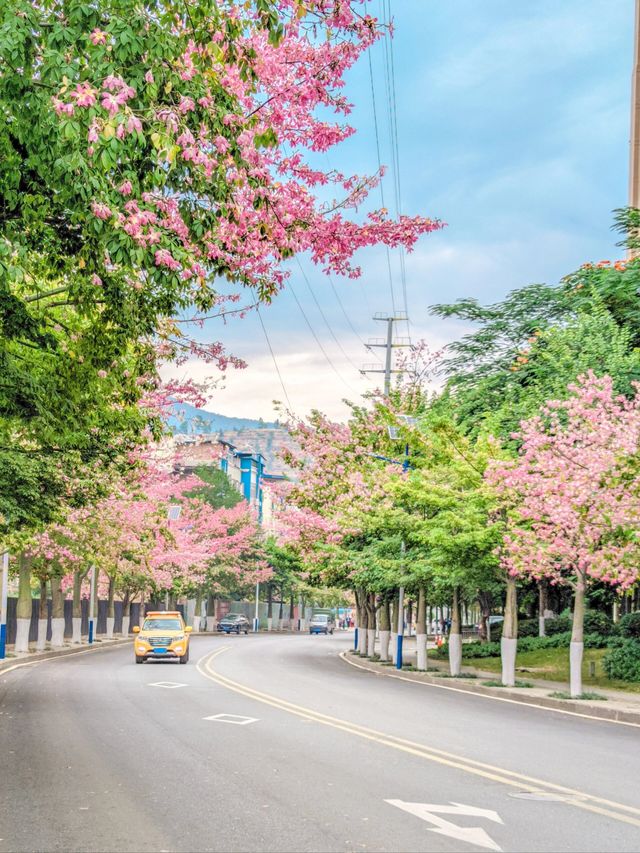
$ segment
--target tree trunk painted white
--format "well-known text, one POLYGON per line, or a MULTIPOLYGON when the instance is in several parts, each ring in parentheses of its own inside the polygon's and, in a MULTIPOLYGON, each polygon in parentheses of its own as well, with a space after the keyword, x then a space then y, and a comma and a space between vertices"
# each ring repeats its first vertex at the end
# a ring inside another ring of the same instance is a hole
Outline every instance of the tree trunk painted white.
POLYGON ((36 642, 36 651, 44 651, 46 647, 46 638, 48 626, 48 621, 45 617, 45 619, 38 619, 38 634, 36 642))
POLYGON ((214 616, 206 616, 206 631, 210 631, 212 632, 216 630, 216 625, 217 621, 214 616))
POLYGON ((106 637, 109 639, 113 639, 114 634, 115 618, 109 615, 106 619, 106 637))
POLYGON ((390 656, 391 662, 395 665, 397 661, 397 639, 398 635, 396 631, 390 631, 390 650, 391 648, 390 656))
POLYGON ((572 697, 580 697, 583 691, 582 682, 582 664, 584 644, 584 620, 586 584, 584 576, 578 571, 574 596, 574 608, 571 640, 570 645, 570 692, 572 697))
POLYGON ((267 632, 271 632, 273 628, 273 618, 268 616, 267 621, 267 632))
POLYGON ((462 647, 462 642, 460 612, 460 602, 459 589, 456 587, 453 592, 453 596, 451 614, 451 624, 449 636, 449 653, 450 673, 453 677, 459 675, 461 671, 462 647))
POLYGON ((503 636, 501 640, 502 684, 508 687, 513 687, 515 684, 515 668, 517 648, 517 639, 513 638, 508 638, 503 636))
POLYGON ((367 653, 369 657, 373 656, 375 652, 375 635, 376 633, 375 628, 367 628, 367 653))
POLYGON ((200 627, 201 619, 200 615, 199 615, 194 612, 192 619, 192 629, 193 633, 200 633, 200 627))
POLYGON ((459 675, 461 671, 462 649, 462 637, 460 633, 455 634, 451 633, 449 636, 449 657, 450 673, 453 677, 459 675))
POLYGON ((381 629, 379 637, 380 649, 380 661, 389 661, 389 655, 390 631, 385 629, 381 629))
POLYGON ((501 644, 502 684, 512 688, 515 684, 515 670, 517 647, 518 624, 517 613, 517 586, 515 577, 507 576, 506 587, 506 596, 501 644))
POLYGON ((64 617, 56 617, 51 620, 52 633, 51 644, 52 648, 58 648, 64 646, 64 637, 65 621, 64 617))
POLYGON ((32 611, 31 578, 31 559, 22 554, 19 556, 19 580, 18 597, 16 611, 16 619, 17 625, 15 645, 14 648, 15 652, 28 652, 29 633, 32 611))
POLYGON ((305 632, 308 630, 307 621, 304 617, 300 617, 300 633, 305 632))
POLYGON ((367 648, 368 632, 367 628, 361 627, 358 632, 358 650, 361 656, 366 656, 367 652, 367 648))
POLYGON ((14 649, 16 653, 21 652, 28 652, 29 648, 29 633, 31 621, 30 619, 22 618, 17 618, 16 623, 16 637, 14 649))
POLYGON ((583 691, 582 682, 582 666, 584 642, 570 642, 570 690, 571 696, 575 698, 581 696, 583 691))
POLYGON ((416 663, 418 671, 427 671, 427 619, 426 596, 424 587, 420 586, 417 605, 416 624, 416 644, 417 654, 416 663))
POLYGON ((427 671, 427 634, 416 634, 417 650, 417 669, 421 671, 427 671))
POLYGON ((81 617, 77 617, 73 616, 72 619, 72 643, 77 644, 81 643, 81 625, 82 621, 81 617))
MULTIPOLYGON (((122 616, 122 624, 121 633, 124 638, 129 637, 130 619, 130 615, 122 616)), ((194 626, 194 630, 196 630, 195 628, 194 626)))

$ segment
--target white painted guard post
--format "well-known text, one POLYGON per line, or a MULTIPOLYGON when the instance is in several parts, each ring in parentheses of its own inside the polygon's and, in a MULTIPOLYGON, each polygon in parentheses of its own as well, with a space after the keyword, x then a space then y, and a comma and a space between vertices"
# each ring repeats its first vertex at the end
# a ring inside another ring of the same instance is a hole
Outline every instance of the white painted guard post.
POLYGON ((93 564, 91 568, 90 594, 89 605, 88 632, 88 643, 91 644, 94 642, 95 630, 94 607, 95 595, 96 569, 95 564, 93 564))
POLYGON ((1 589, 0 628, 0 659, 4 659, 6 655, 7 610, 8 581, 9 561, 9 554, 6 550, 3 554, 1 589))
POLYGON ((259 628, 259 581, 256 584, 256 592, 255 613, 253 621, 253 632, 258 632, 259 628))
MULTIPOLYGON (((403 644, 404 622, 404 587, 400 587, 399 590, 398 615, 397 636, 396 668, 401 671, 403 664, 403 644)), ((402 544, 404 554, 404 541, 402 544)))

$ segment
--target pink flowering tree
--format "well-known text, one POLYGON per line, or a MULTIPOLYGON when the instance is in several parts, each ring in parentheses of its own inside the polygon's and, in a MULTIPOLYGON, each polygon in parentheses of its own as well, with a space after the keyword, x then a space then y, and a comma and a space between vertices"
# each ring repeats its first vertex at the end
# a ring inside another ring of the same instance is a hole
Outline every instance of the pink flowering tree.
POLYGON ((497 462, 489 468, 487 477, 510 508, 509 527, 504 539, 503 564, 511 576, 528 576, 538 580, 546 578, 553 584, 568 584, 574 592, 574 613, 570 652, 572 697, 582 694, 581 667, 584 641, 583 626, 586 594, 590 581, 597 580, 625 590, 637 582, 640 565, 638 538, 640 531, 640 486, 637 455, 640 449, 640 390, 632 400, 613 394, 611 377, 598 378, 590 371, 569 387, 571 394, 568 400, 547 402, 538 416, 523 422, 516 437, 522 444, 517 460, 497 462))

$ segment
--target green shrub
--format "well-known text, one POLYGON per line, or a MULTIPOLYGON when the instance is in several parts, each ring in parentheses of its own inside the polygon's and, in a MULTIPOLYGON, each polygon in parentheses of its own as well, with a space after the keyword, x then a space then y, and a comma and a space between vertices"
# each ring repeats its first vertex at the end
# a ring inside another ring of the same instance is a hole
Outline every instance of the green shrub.
POLYGON ((569 615, 564 613, 556 617, 545 619, 545 632, 547 636, 551 636, 571 631, 572 627, 572 617, 569 615))
MULTIPOLYGON (((552 648, 568 648, 571 640, 571 631, 543 637, 522 637, 518 639, 518 651, 523 652, 552 648)), ((501 652, 500 642, 484 643, 476 640, 462 645, 462 658, 484 658, 499 657, 501 652)), ((603 648, 613 642, 612 638, 596 633, 591 633, 584 636, 584 648, 603 648)), ((448 658, 448 645, 444 644, 437 652, 437 656, 441 658, 448 658)))
POLYGON ((584 619, 584 631, 588 634, 598 634, 607 636, 614 631, 614 624, 612 618, 607 614, 601 611, 593 610, 587 610, 584 619))
POLYGON ((539 618, 529 619, 520 620, 518 624, 518 634, 519 638, 530 637, 537 637, 539 633, 539 618))
POLYGON ((635 611, 637 612, 627 614, 620 619, 619 626, 619 631, 622 636, 626 638, 631 638, 640 639, 640 611, 635 611))
POLYGON ((640 642, 634 639, 618 639, 612 641, 610 649, 603 659, 603 667, 608 678, 631 682, 640 680, 640 642))

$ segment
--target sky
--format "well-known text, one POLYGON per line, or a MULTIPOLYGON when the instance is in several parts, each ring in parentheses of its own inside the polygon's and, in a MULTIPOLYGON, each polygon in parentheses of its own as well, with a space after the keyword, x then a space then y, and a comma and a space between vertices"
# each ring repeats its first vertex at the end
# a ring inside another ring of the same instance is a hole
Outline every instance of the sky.
MULTIPOLYGON (((627 202, 630 88, 633 54, 633 0, 536 0, 535 4, 505 0, 389 0, 395 28, 393 44, 401 213, 437 217, 448 224, 445 230, 424 236, 406 259, 406 284, 411 340, 425 340, 436 351, 466 332, 462 323, 431 316, 430 305, 469 296, 490 304, 516 288, 532 282, 554 283, 583 263, 622 256, 611 228, 613 210, 627 202)), ((381 384, 381 375, 361 376, 359 368, 377 359, 363 345, 385 331, 372 314, 392 311, 392 297, 385 249, 367 249, 356 255, 363 272, 358 282, 325 275, 305 258, 291 265, 290 285, 261 313, 273 357, 257 316, 208 323, 199 336, 204 340, 222 340, 229 351, 249 362, 245 370, 231 371, 216 385, 206 409, 232 416, 274 419, 273 400, 288 402, 297 416, 317 408, 339 421, 348 415, 343 398, 358 402, 361 394, 381 384)), ((348 76, 346 94, 355 106, 350 121, 358 133, 328 153, 324 165, 359 174, 376 172, 378 164, 369 62, 366 54, 348 76)), ((387 208, 394 210, 394 179, 384 45, 377 44, 370 55, 382 162, 390 167, 382 184, 387 208)), ((398 310, 403 308, 399 253, 391 252, 393 298, 398 310)), ((202 380, 212 368, 190 362, 175 374, 202 380)), ((383 0, 369 0, 370 13, 380 17, 383 0)), ((379 190, 372 192, 370 208, 381 206, 379 190)))

